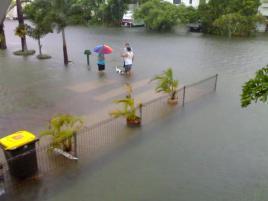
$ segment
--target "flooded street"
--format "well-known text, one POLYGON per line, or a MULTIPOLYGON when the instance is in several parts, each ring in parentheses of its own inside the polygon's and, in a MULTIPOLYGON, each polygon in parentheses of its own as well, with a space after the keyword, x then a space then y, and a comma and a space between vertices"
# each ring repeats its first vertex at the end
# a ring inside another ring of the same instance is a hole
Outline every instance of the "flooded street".
MULTIPOLYGON (((173 33, 149 33, 140 28, 69 27, 66 32, 70 63, 68 67, 63 66, 61 34, 50 34, 42 40, 44 53, 52 55, 52 60, 39 61, 33 56, 25 58, 13 56, 12 52, 20 48, 20 39, 14 36, 15 22, 5 21, 8 51, 0 51, 0 137, 18 130, 26 129, 36 132, 45 127, 47 122, 52 115, 58 113, 69 113, 84 116, 94 114, 111 103, 116 96, 108 93, 128 82, 135 84, 141 80, 143 84, 134 92, 138 95, 154 88, 147 80, 171 66, 181 85, 192 83, 218 73, 219 79, 217 91, 190 104, 170 116, 147 125, 138 130, 133 138, 126 146, 115 151, 63 177, 46 179, 27 195, 22 196, 19 200, 62 201, 113 201, 117 200, 140 201, 178 201, 223 201, 227 200, 242 201, 262 201, 268 198, 268 149, 267 120, 268 112, 265 104, 253 105, 246 109, 240 109, 241 85, 254 75, 255 71, 268 63, 268 34, 262 34, 248 39, 215 37, 194 33, 177 32, 173 33), (86 64, 85 49, 93 49, 97 44, 109 44, 114 50, 113 54, 107 56, 107 69, 104 77, 98 74, 96 64, 96 55, 91 55, 91 69, 86 64), (134 50, 135 58, 133 69, 134 73, 130 79, 115 73, 115 66, 123 64, 120 56, 125 42, 129 42, 134 50), (91 84, 96 84, 96 88, 90 88, 91 84)), ((37 42, 28 38, 28 47, 37 49, 37 42)))
MULTIPOLYGON (((108 90, 101 88, 83 93, 75 93, 69 89, 75 85, 96 81, 103 82, 101 80, 112 81, 111 89, 118 87, 127 82, 134 83, 140 80, 150 79, 156 74, 161 72, 168 67, 172 67, 181 85, 189 84, 209 76, 219 73, 221 77, 231 80, 244 75, 250 75, 258 68, 267 64, 266 56, 268 52, 267 45, 267 34, 248 39, 234 39, 230 40, 225 38, 206 36, 200 34, 183 32, 162 34, 145 32, 143 28, 130 29, 126 28, 82 27, 68 27, 67 32, 67 44, 69 55, 70 64, 67 68, 63 64, 61 34, 50 34, 42 39, 43 52, 53 56, 52 60, 40 61, 33 56, 23 58, 12 55, 13 51, 20 49, 20 39, 13 34, 16 26, 16 21, 6 21, 5 25, 7 38, 8 50, 0 53, 0 98, 1 102, 0 113, 0 126, 2 130, 0 137, 16 130, 27 129, 36 132, 45 126, 44 124, 54 113, 71 113, 83 116, 87 116, 101 106, 113 102, 111 98, 101 102, 91 97, 100 95, 108 90), (85 49, 92 50, 97 44, 109 44, 114 50, 113 54, 106 56, 107 62, 107 69, 104 76, 99 76, 96 65, 96 56, 93 52, 90 58, 91 68, 86 65, 85 49), (134 50, 135 54, 135 59, 133 68, 134 74, 131 78, 122 77, 115 73, 115 66, 122 65, 121 53, 125 42, 129 42, 134 50)), ((28 49, 37 49, 37 42, 28 38, 28 49)), ((143 88, 154 86, 145 84, 143 88)))

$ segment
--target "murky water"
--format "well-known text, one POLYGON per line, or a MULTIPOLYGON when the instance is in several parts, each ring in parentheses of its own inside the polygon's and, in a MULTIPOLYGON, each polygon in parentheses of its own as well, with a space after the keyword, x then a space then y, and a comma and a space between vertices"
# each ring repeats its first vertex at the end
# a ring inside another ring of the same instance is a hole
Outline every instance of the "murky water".
MULTIPOLYGON (((135 52, 135 61, 133 81, 150 77, 169 67, 173 67, 176 76, 182 84, 187 84, 214 74, 219 73, 218 89, 216 93, 188 105, 177 113, 167 118, 144 127, 126 147, 96 161, 85 169, 54 181, 50 181, 29 194, 32 200, 66 201, 77 200, 83 201, 90 200, 102 201, 107 200, 152 200, 156 201, 169 200, 191 201, 196 200, 206 201, 241 200, 259 201, 267 199, 268 175, 267 144, 268 140, 266 119, 268 114, 265 104, 252 106, 247 109, 240 109, 239 98, 242 83, 254 74, 255 70, 266 65, 268 61, 268 36, 264 34, 250 39, 229 39, 185 33, 167 34, 146 33, 143 29, 103 28, 91 27, 87 28, 75 27, 68 28, 67 36, 70 60, 73 62, 66 68, 62 65, 61 40, 60 35, 50 34, 43 41, 44 51, 54 57, 47 61, 38 61, 33 57, 24 58, 12 56, 12 51, 19 49, 19 39, 13 36, 15 22, 7 22, 6 27, 8 38, 9 51, 0 52, 0 105, 2 135, 26 125, 34 129, 39 129, 55 110, 81 114, 90 107, 102 106, 97 102, 88 102, 90 95, 86 96, 83 104, 75 104, 71 107, 63 107, 69 100, 75 100, 73 93, 64 88, 69 85, 96 79, 120 79, 118 86, 125 80, 114 73, 114 66, 122 64, 120 53, 125 42, 130 42, 135 52), (88 70, 83 50, 105 42, 114 48, 114 54, 107 56, 108 67, 105 78, 99 77, 96 71, 95 56, 91 57, 92 69, 88 70)), ((28 46, 37 49, 36 41, 28 40, 28 46)))

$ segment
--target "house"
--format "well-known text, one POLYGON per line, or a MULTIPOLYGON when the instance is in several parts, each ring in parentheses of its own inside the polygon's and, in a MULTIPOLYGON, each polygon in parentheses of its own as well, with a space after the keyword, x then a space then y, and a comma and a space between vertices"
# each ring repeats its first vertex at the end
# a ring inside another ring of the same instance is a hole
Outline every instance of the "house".
POLYGON ((207 2, 209 0, 163 0, 169 2, 173 4, 179 5, 180 4, 184 4, 186 6, 191 6, 196 8, 200 5, 199 4, 207 2))
POLYGON ((257 30, 261 32, 266 31, 268 28, 267 24, 268 26, 268 0, 261 0, 261 5, 258 10, 259 10, 260 13, 266 18, 266 22, 262 24, 257 24, 257 30))
POLYGON ((268 0, 261 0, 261 6, 259 7, 259 11, 261 14, 267 18, 268 18, 268 0))
POLYGON ((4 18, 6 14, 8 8, 10 4, 10 0, 1 0, 0 13, 0 24, 1 22, 4 18))

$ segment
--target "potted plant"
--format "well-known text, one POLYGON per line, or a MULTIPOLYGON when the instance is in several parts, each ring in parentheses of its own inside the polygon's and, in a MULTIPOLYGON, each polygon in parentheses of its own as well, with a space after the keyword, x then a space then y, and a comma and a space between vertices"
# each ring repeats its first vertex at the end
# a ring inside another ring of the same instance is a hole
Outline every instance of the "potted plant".
POLYGON ((168 103, 174 105, 172 104, 177 104, 178 100, 177 90, 178 90, 179 81, 174 79, 173 77, 173 73, 172 68, 169 68, 166 70, 161 74, 155 76, 151 81, 158 81, 157 85, 155 89, 155 90, 157 93, 162 92, 169 94, 168 103))
POLYGON ((51 136, 52 138, 51 142, 50 143, 50 149, 59 148, 66 152, 71 152, 72 150, 72 138, 74 134, 82 128, 83 124, 83 123, 82 119, 76 116, 65 114, 60 114, 55 116, 49 121, 49 125, 48 129, 40 132, 40 137, 47 136, 51 136))
MULTIPOLYGON (((122 104, 123 106, 123 108, 121 109, 117 109, 111 112, 110 111, 110 115, 116 118, 120 117, 124 117, 126 118, 126 122, 129 127, 137 127, 141 125, 141 117, 140 117, 136 114, 137 112, 137 106, 135 106, 135 102, 131 95, 132 91, 132 87, 128 84, 126 85, 127 93, 127 94, 125 98, 123 99, 115 100, 114 102, 118 104, 122 104)), ((138 107, 142 107, 142 103, 138 104, 138 107)))

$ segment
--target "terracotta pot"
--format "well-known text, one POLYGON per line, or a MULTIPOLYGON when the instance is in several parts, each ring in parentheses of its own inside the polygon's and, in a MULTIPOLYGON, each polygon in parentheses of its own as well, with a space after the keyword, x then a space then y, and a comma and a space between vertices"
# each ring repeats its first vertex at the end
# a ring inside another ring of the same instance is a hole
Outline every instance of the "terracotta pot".
POLYGON ((178 102, 178 98, 173 99, 169 98, 168 97, 168 102, 167 100, 168 104, 172 105, 176 105, 178 102))
POLYGON ((141 118, 140 117, 136 117, 136 119, 134 120, 127 119, 126 122, 127 120, 127 126, 132 127, 137 127, 141 126, 141 118))

